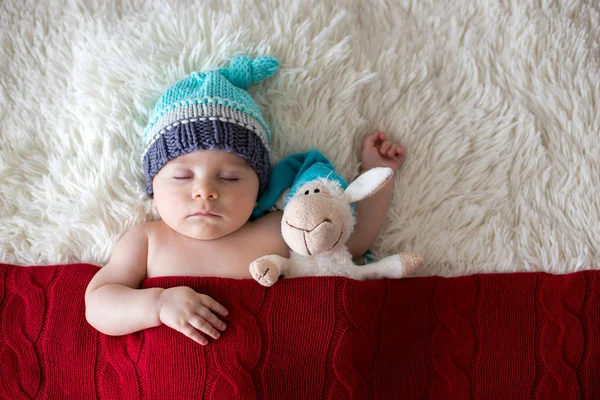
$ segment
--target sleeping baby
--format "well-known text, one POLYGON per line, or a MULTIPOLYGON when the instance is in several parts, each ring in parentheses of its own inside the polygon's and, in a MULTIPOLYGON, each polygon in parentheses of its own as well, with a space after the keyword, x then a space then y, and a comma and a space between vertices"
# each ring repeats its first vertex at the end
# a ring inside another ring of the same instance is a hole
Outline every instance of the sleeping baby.
MULTIPOLYGON (((229 67, 206 72, 195 72, 170 87, 159 99, 144 130, 145 149, 143 156, 147 193, 161 219, 132 227, 117 243, 109 261, 91 280, 85 293, 86 319, 99 331, 108 335, 122 335, 165 324, 203 345, 208 343, 207 336, 217 340, 226 327, 220 316, 226 316, 228 311, 214 299, 185 286, 141 289, 141 283, 146 277, 167 276, 214 276, 238 279, 252 279, 248 267, 252 261, 269 254, 289 257, 289 251, 281 235, 281 212, 275 211, 253 220, 249 220, 257 201, 267 186, 270 169, 269 145, 271 133, 257 104, 245 90, 252 84, 272 76, 280 66, 278 60, 271 57, 252 58, 241 56, 232 59, 229 67)), ((347 244, 349 252, 355 257, 361 256, 374 242, 385 219, 393 189, 393 179, 378 193, 356 205, 357 224, 347 244)), ((387 139, 385 133, 377 132, 366 137, 361 154, 361 170, 382 166, 397 170, 404 161, 404 150, 387 139)))

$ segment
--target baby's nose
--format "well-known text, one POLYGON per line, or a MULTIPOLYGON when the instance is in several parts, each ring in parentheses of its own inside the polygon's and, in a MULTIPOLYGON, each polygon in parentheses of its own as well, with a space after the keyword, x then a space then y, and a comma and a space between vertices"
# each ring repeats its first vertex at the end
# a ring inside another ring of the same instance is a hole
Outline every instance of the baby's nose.
POLYGON ((219 198, 218 192, 214 186, 207 183, 201 183, 196 185, 193 192, 193 198, 200 198, 208 200, 208 199, 215 200, 219 198))

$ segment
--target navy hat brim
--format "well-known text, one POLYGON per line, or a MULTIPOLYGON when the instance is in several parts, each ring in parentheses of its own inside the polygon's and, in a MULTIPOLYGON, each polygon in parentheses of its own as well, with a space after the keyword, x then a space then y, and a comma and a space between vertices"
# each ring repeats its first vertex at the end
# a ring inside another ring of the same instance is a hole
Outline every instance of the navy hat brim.
POLYGON ((264 191, 268 182, 270 166, 268 150, 258 136, 252 131, 234 123, 226 122, 217 119, 198 121, 178 125, 172 128, 159 137, 147 150, 143 159, 146 183, 146 194, 153 199, 153 179, 163 166, 171 160, 197 150, 223 150, 236 154, 245 160, 257 173, 259 180, 259 197, 264 191))

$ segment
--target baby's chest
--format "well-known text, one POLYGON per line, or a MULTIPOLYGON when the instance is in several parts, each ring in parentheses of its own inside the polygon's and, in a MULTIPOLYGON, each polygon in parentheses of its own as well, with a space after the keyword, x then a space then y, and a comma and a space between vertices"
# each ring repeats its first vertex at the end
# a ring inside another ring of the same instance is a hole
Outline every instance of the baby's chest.
POLYGON ((249 268, 250 263, 263 255, 260 251, 247 240, 238 237, 237 240, 209 241, 179 241, 171 240, 162 242, 158 241, 149 243, 148 262, 148 277, 157 276, 215 276, 239 279, 251 279, 249 268))

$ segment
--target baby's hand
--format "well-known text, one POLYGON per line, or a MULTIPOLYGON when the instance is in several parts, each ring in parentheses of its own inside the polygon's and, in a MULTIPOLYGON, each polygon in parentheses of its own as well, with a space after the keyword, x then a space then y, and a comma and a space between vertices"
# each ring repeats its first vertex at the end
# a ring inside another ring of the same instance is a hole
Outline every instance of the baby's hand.
POLYGON ((213 312, 226 316, 228 312, 225 308, 209 296, 198 293, 189 287, 182 286, 165 289, 161 294, 159 300, 159 317, 162 323, 184 334, 202 345, 208 344, 208 340, 199 332, 201 331, 215 339, 220 338, 220 333, 215 328, 224 331, 226 326, 213 312))
POLYGON ((361 154, 361 170, 364 171, 376 167, 387 167, 391 168, 395 171, 401 166, 404 161, 405 155, 404 149, 398 145, 387 140, 385 132, 375 132, 366 137, 363 144, 363 148, 361 154))

